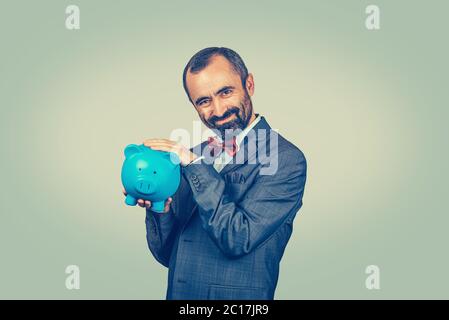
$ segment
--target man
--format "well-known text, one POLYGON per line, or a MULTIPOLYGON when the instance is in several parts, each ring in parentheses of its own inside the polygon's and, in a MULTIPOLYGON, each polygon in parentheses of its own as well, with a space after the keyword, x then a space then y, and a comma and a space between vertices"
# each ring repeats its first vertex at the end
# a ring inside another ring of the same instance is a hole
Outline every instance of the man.
POLYGON ((293 220, 301 206, 306 178, 306 160, 302 152, 270 127, 264 117, 254 113, 251 98, 254 93, 254 80, 239 55, 230 49, 213 47, 204 49, 193 56, 185 67, 183 78, 186 93, 204 124, 216 132, 217 136, 190 150, 175 142, 165 139, 149 139, 144 141, 145 146, 158 150, 175 152, 181 161, 182 181, 176 194, 165 203, 165 213, 159 214, 149 210, 151 203, 140 199, 137 204, 146 208, 147 241, 150 251, 159 262, 169 268, 167 299, 273 299, 278 278, 280 260, 292 232, 293 220), (265 131, 267 135, 256 134, 265 131), (271 163, 272 158, 276 160, 276 164, 271 163), (262 157, 268 153, 270 157, 262 157))

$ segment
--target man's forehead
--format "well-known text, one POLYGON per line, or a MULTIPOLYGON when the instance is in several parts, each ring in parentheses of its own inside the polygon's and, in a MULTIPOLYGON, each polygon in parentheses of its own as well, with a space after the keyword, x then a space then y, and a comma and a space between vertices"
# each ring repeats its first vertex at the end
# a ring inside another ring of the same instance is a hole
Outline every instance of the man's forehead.
POLYGON ((211 59, 209 65, 197 73, 187 72, 186 78, 187 86, 192 98, 194 99, 198 96, 203 95, 207 95, 220 89, 224 86, 236 86, 236 82, 240 82, 240 76, 235 71, 227 59, 221 56, 217 56, 212 58, 211 59))

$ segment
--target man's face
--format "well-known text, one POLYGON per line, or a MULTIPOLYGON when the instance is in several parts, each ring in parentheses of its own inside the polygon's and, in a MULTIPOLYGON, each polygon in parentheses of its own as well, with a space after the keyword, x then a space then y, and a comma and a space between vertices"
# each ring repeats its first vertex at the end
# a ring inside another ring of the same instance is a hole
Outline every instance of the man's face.
POLYGON ((232 65, 222 56, 218 55, 211 58, 207 67, 197 73, 187 72, 186 79, 187 88, 191 99, 201 119, 206 126, 221 134, 221 138, 225 138, 225 129, 239 129, 243 130, 248 124, 253 114, 252 102, 250 97, 254 91, 253 75, 249 74, 245 88, 242 85, 240 75, 232 69, 232 65))

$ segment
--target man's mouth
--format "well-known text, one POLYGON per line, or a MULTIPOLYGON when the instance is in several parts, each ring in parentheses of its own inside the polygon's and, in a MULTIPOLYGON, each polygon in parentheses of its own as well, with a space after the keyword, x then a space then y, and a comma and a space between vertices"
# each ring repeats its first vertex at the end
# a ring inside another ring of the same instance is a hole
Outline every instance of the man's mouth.
POLYGON ((232 114, 221 120, 216 121, 215 124, 217 125, 221 125, 228 121, 230 118, 231 120, 233 115, 235 118, 235 114, 233 112, 232 114))

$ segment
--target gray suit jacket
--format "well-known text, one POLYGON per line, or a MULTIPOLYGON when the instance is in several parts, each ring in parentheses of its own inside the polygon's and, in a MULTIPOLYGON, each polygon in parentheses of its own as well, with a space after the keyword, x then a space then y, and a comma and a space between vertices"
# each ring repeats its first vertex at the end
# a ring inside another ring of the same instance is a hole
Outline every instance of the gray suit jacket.
MULTIPOLYGON (((146 222, 148 246, 153 255, 160 263, 169 268, 168 279, 167 299, 273 299, 278 278, 280 261, 292 232, 294 218, 301 206, 306 179, 306 159, 300 150, 273 130, 275 136, 264 139, 255 139, 250 134, 245 138, 235 159, 243 159, 243 163, 229 163, 219 174, 210 163, 192 164, 182 168, 182 178, 180 187, 174 196, 170 211, 165 214, 157 214, 147 209, 146 222), (267 161, 259 161, 263 152, 272 155, 277 151, 277 171, 270 175, 261 175, 261 169, 267 168, 267 161)), ((254 129, 271 129, 263 116, 254 129)), ((207 147, 207 143, 201 143, 201 152, 207 147)))

